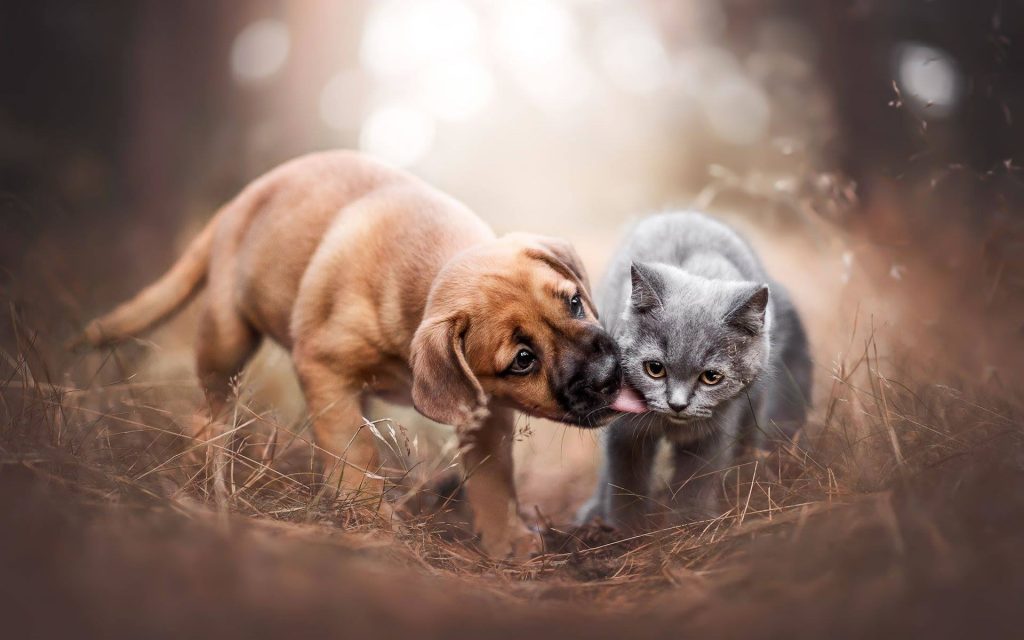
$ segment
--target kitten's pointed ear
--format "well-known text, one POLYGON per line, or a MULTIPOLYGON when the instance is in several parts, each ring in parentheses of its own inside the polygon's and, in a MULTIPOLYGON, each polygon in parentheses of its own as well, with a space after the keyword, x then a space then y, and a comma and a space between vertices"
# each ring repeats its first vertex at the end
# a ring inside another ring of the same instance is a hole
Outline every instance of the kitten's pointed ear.
POLYGON ((769 289, 767 285, 759 284, 746 289, 740 297, 740 302, 725 317, 726 323, 751 335, 759 335, 764 328, 766 308, 769 298, 769 289))
POLYGON ((646 312, 662 306, 660 291, 662 282, 660 276, 649 264, 634 262, 631 265, 631 305, 637 312, 646 312))

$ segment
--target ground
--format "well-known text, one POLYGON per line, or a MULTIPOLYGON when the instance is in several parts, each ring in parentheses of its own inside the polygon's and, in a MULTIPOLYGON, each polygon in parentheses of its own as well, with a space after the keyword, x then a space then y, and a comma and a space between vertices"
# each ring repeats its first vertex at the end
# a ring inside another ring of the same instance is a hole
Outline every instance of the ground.
MULTIPOLYGON (((0 372, 0 615, 15 638, 61 635, 120 637, 202 635, 264 637, 324 634, 358 637, 703 637, 859 637, 882 634, 1011 636, 1017 630, 1013 615, 1024 591, 1024 551, 1018 543, 1024 520, 1024 442, 1013 336, 1019 329, 1007 301, 994 318, 990 289, 970 285, 968 276, 951 277, 930 254, 901 250, 899 264, 851 227, 840 233, 826 224, 825 249, 807 250, 788 233, 754 235, 772 270, 790 286, 809 321, 817 359, 813 419, 797 442, 768 453, 750 452, 722 478, 727 497, 719 517, 624 538, 600 526, 572 527, 572 513, 591 489, 597 457, 595 435, 539 421, 521 421, 517 479, 527 516, 545 532, 546 552, 526 562, 498 562, 483 558, 456 525, 459 503, 444 508, 454 515, 384 523, 372 508, 377 497, 332 504, 310 483, 308 429, 284 353, 269 349, 239 383, 239 403, 233 422, 246 445, 235 459, 233 494, 223 506, 211 499, 187 453, 195 445, 183 434, 200 398, 190 377, 189 313, 152 337, 99 353, 69 354, 61 348, 69 322, 52 320, 73 308, 66 291, 27 276, 10 289, 0 372), (270 467, 253 461, 270 456, 270 467)), ((427 479, 444 472, 450 458, 442 429, 425 426, 413 414, 380 407, 381 444, 411 466, 410 478, 427 479)))

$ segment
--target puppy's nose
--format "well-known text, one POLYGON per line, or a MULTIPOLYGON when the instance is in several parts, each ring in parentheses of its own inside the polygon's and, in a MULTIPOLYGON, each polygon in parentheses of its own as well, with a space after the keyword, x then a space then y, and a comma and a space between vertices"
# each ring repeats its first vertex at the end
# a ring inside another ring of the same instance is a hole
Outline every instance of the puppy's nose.
POLYGON ((619 390, 621 375, 621 369, 617 358, 612 353, 592 359, 589 368, 588 391, 601 396, 611 396, 619 390))
POLYGON ((617 350, 615 341, 606 333, 602 331, 596 333, 593 338, 591 345, 594 356, 602 356, 608 354, 615 354, 617 350))
POLYGON ((670 409, 677 413, 682 413, 688 406, 688 402, 668 401, 667 403, 670 409))
POLYGON ((612 358, 609 366, 605 366, 605 375, 595 379, 592 386, 602 395, 611 395, 617 392, 620 386, 621 370, 619 365, 616 359, 612 358))

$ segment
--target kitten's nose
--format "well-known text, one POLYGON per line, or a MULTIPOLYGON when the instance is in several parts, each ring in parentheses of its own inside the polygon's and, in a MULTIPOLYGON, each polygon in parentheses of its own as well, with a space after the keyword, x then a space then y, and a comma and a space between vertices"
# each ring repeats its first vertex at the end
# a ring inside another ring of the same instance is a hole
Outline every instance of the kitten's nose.
POLYGON ((688 406, 688 402, 678 402, 668 401, 668 405, 674 412, 678 413, 682 413, 688 406))

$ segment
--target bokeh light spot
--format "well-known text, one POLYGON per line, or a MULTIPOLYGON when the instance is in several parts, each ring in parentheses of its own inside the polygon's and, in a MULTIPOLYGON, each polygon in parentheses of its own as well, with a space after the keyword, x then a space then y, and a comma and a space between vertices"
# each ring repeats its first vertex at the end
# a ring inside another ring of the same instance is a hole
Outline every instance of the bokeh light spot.
POLYGON ((463 0, 387 0, 373 5, 361 44, 360 55, 363 65, 373 73, 380 76, 397 76, 412 73, 440 59, 451 59, 475 48, 480 38, 478 17, 471 7, 463 0))
POLYGON ((369 91, 369 82, 361 72, 350 70, 338 73, 330 79, 321 91, 319 102, 319 111, 321 119, 330 127, 339 131, 347 131, 358 127, 363 115, 365 97, 369 91))
POLYGON ((232 73, 237 81, 244 84, 261 82, 275 75, 283 66, 287 59, 290 48, 290 36, 286 25, 282 21, 271 19, 262 19, 247 25, 236 37, 232 44, 230 57, 232 73))
POLYGON ((434 122, 430 115, 422 111, 401 105, 388 105, 375 110, 364 123, 360 135, 360 148, 370 154, 399 166, 408 167, 422 159, 431 148, 434 137, 434 122))
POLYGON ((896 66, 897 84, 911 108, 924 117, 943 117, 949 115, 955 107, 961 92, 961 75, 956 63, 950 55, 942 50, 932 46, 914 42, 908 42, 899 47, 896 54, 896 66))
POLYGON ((515 0, 502 3, 497 18, 496 49, 503 63, 510 70, 529 98, 543 109, 562 110, 580 106, 595 89, 595 76, 581 57, 578 44, 579 30, 572 13, 564 5, 546 0, 515 0))
POLYGON ((603 69, 610 80, 620 89, 634 93, 648 93, 658 89, 664 84, 669 72, 669 61, 659 36, 648 20, 639 14, 614 14, 603 22, 597 34, 600 49, 599 53, 603 69))
POLYGON ((723 141, 737 145, 748 145, 758 142, 766 135, 770 116, 770 105, 762 89, 741 74, 733 74, 722 78, 708 89, 702 100, 706 116, 715 134, 723 141))
POLYGON ((439 118, 452 121, 462 120, 478 113, 490 102, 494 92, 494 80, 487 67, 475 60, 456 60, 449 63, 436 65, 421 75, 419 93, 424 106, 439 118))
POLYGON ((577 36, 577 30, 572 16, 565 7, 549 0, 515 0, 503 3, 498 17, 497 38, 498 49, 505 60, 514 66, 532 71, 543 65, 554 62, 570 53, 577 36))

